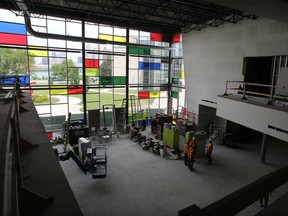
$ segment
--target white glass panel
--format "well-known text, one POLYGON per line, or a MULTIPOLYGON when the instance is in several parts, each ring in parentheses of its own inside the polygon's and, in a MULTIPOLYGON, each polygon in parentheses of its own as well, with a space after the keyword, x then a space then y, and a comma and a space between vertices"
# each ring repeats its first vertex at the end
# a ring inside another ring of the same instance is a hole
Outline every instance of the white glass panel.
POLYGON ((114 76, 126 76, 126 56, 114 56, 114 76))
POLYGON ((67 21, 66 23, 66 27, 67 29, 66 34, 72 36, 77 36, 81 37, 82 35, 82 26, 81 22, 77 21, 73 20, 75 21, 67 21))
POLYGON ((45 16, 42 16, 42 19, 41 17, 40 15, 40 18, 36 17, 30 17, 31 21, 31 26, 32 24, 34 31, 36 26, 39 27, 41 26, 46 28, 46 20, 45 16))
MULTIPOLYGON (((167 113, 167 109, 168 99, 167 97, 165 98, 160 98, 160 112, 167 113)), ((167 92, 166 93, 167 95, 167 92)))
POLYGON ((150 103, 149 108, 152 109, 159 109, 159 102, 160 102, 159 98, 153 98, 155 99, 150 99, 150 103))
POLYGON ((150 32, 146 32, 140 31, 140 44, 145 44, 149 45, 150 43, 150 32))
POLYGON ((24 24, 24 18, 21 16, 17 16, 13 13, 10 11, 4 9, 0 9, 0 20, 3 21, 17 23, 24 24))
POLYGON ((126 46, 114 45, 114 52, 117 53, 126 53, 126 46))
POLYGON ((113 51, 113 45, 109 45, 105 44, 106 45, 100 44, 99 47, 100 50, 103 51, 111 51, 109 52, 113 51))
POLYGON ((35 107, 39 115, 42 114, 42 115, 47 114, 51 113, 50 112, 50 105, 39 105, 35 106, 35 107))
POLYGON ((179 106, 180 106, 184 107, 185 105, 185 89, 181 89, 181 91, 179 93, 179 106))
POLYGON ((121 36, 126 36, 126 29, 115 27, 114 28, 114 35, 121 36))
POLYGON ((134 57, 130 56, 129 59, 129 68, 132 69, 138 69, 138 57, 134 57))
POLYGON ((98 38, 98 24, 85 24, 85 37, 92 38, 98 38))
POLYGON ((85 48, 88 52, 88 50, 93 51, 97 51, 98 50, 98 46, 100 45, 97 44, 89 43, 85 43, 85 48))
POLYGON ((99 32, 100 34, 104 34, 113 35, 113 28, 111 26, 99 25, 99 32))
POLYGON ((48 26, 47 24, 48 33, 57 34, 65 35, 65 22, 56 20, 49 20, 48 18, 47 22, 48 26))
POLYGON ((49 47, 62 48, 66 48, 66 41, 62 40, 50 39, 48 39, 48 45, 49 47))
POLYGON ((32 36, 29 35, 28 38, 28 45, 31 46, 47 46, 47 39, 41 38, 36 37, 32 36))
POLYGON ((82 42, 79 42, 67 41, 67 48, 76 49, 80 49, 78 50, 82 49, 82 42))
POLYGON ((138 84, 138 70, 131 70, 130 68, 129 73, 129 84, 138 84))
POLYGON ((129 30, 129 42, 132 43, 139 43, 139 31, 133 30, 129 30))
POLYGON ((76 94, 78 95, 69 95, 69 112, 71 112, 73 114, 79 114, 83 113, 83 102, 82 95, 80 94, 76 94))

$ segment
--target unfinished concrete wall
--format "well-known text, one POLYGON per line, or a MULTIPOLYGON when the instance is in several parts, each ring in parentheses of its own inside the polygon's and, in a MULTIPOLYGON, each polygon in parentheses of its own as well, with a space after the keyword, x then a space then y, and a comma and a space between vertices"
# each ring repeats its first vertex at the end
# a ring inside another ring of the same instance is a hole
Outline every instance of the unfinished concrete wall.
POLYGON ((186 89, 186 99, 189 111, 199 113, 199 104, 217 108, 217 95, 222 95, 225 91, 225 84, 227 80, 243 80, 242 70, 243 70, 243 57, 284 55, 288 55, 288 24, 264 18, 260 18, 257 20, 250 20, 242 21, 237 24, 226 24, 216 28, 209 28, 199 31, 192 31, 183 35, 183 42, 184 62, 186 89))

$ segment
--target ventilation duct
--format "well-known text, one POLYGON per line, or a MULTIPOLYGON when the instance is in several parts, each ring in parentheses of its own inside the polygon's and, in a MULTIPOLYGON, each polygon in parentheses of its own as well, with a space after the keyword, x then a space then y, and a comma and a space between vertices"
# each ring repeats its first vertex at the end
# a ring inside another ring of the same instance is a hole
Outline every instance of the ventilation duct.
POLYGON ((89 38, 73 36, 61 35, 49 33, 37 32, 32 28, 31 21, 29 16, 24 10, 24 17, 27 31, 32 35, 36 37, 43 38, 47 38, 61 40, 65 40, 79 42, 94 43, 103 44, 107 44, 125 46, 130 46, 144 48, 148 48, 166 50, 171 50, 171 48, 156 46, 140 44, 130 43, 126 43, 111 41, 106 40, 89 38))

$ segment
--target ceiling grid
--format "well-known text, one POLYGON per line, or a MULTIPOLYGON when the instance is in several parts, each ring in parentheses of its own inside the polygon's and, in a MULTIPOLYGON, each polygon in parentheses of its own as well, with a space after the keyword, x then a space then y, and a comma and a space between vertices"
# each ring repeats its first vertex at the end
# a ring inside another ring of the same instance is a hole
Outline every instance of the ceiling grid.
POLYGON ((132 29, 173 35, 179 33, 186 33, 193 30, 200 30, 207 27, 216 27, 225 23, 236 23, 244 19, 257 19, 256 15, 246 13, 242 11, 199 0, 114 0, 26 0, 2 0, 0 4, 0 8, 8 9, 19 13, 20 9, 19 5, 23 5, 30 14, 40 14, 78 20, 84 20, 90 22, 100 23, 110 25, 116 25, 120 27, 128 27, 132 29))

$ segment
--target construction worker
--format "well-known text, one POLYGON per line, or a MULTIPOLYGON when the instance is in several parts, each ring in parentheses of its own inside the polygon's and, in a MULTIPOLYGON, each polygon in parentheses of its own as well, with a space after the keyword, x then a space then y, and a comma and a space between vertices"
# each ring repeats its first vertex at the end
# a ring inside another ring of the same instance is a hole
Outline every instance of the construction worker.
POLYGON ((189 147, 192 147, 193 144, 196 143, 196 140, 194 136, 193 138, 188 140, 188 143, 189 147))
POLYGON ((213 146, 212 139, 209 139, 207 146, 206 156, 208 159, 208 160, 207 164, 211 164, 212 160, 211 154, 212 156, 213 146))
POLYGON ((188 156, 189 146, 187 142, 184 144, 184 163, 186 167, 188 163, 187 164, 188 156))
POLYGON ((193 167, 194 162, 194 158, 197 150, 197 148, 196 144, 193 144, 193 146, 189 148, 188 157, 188 167, 191 172, 193 167))
POLYGON ((197 152, 198 149, 196 139, 197 138, 193 137, 192 140, 189 141, 189 146, 191 149, 194 145, 194 147, 196 150, 197 152))

